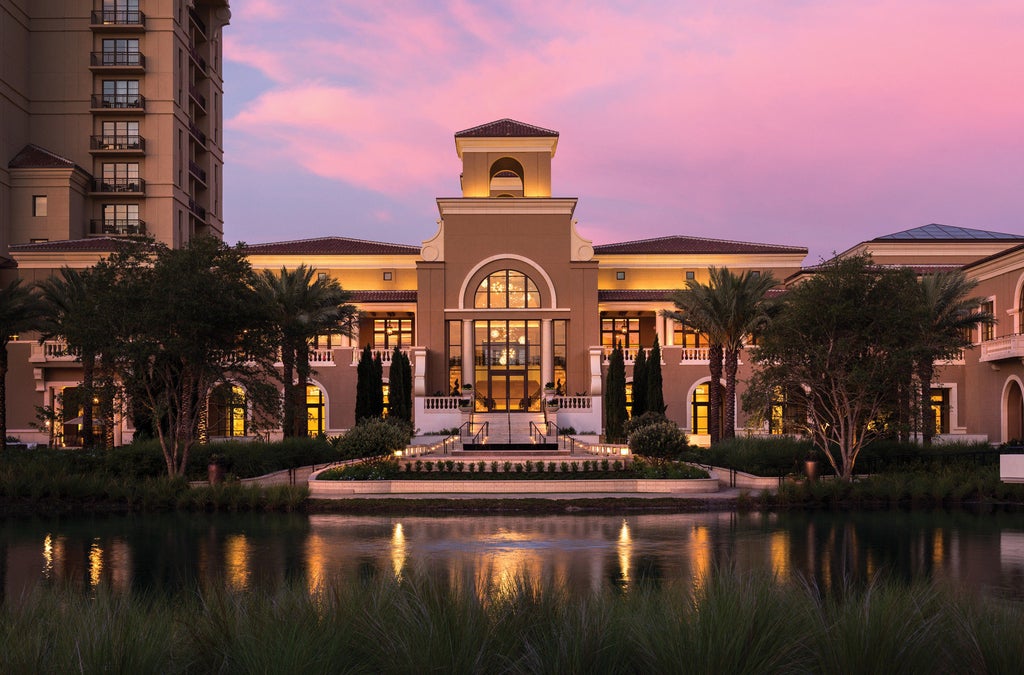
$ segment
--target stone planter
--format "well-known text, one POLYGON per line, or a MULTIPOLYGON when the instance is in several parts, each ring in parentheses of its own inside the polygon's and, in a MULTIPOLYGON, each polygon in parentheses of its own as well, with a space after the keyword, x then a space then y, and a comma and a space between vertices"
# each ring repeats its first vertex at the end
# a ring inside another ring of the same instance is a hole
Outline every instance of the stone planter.
POLYGON ((215 485, 222 483, 224 479, 224 466, 215 462, 208 464, 208 484, 215 485))
POLYGON ((815 460, 807 460, 805 463, 805 470, 807 478, 809 482, 814 482, 818 479, 819 466, 819 462, 815 460))

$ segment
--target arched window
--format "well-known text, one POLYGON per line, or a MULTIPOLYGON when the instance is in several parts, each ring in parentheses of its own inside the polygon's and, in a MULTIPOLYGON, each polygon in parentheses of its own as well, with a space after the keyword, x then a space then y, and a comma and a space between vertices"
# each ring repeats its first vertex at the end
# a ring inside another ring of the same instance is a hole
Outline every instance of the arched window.
POLYGON ((1024 285, 1022 285, 1020 296, 1018 300, 1018 334, 1024 334, 1024 285))
POLYGON ((540 296, 537 285, 528 277, 521 272, 506 269, 492 273, 482 280, 475 293, 474 308, 540 308, 540 296))
POLYGON ((221 384, 214 389, 210 396, 208 407, 208 416, 211 435, 217 437, 241 437, 246 435, 246 398, 244 389, 236 385, 228 384, 221 384))

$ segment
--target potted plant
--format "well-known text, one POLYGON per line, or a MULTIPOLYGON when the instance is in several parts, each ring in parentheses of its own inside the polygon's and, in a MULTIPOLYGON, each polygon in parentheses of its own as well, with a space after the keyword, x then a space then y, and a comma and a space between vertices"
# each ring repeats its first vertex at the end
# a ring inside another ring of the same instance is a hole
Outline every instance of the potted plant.
POLYGON ((546 397, 552 396, 555 392, 555 386, 553 382, 548 382, 544 384, 544 393, 546 397))
POLYGON ((557 398, 551 398, 546 399, 545 404, 547 411, 557 411, 559 408, 559 403, 557 398))

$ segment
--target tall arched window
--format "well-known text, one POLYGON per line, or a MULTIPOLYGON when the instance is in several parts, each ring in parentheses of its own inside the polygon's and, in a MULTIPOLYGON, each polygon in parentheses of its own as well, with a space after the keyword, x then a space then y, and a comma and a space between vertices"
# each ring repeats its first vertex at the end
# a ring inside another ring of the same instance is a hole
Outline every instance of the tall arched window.
POLYGON ((482 280, 475 293, 474 308, 540 308, 540 296, 537 285, 523 273, 507 269, 494 272, 482 280))
POLYGON ((323 433, 325 429, 324 401, 323 391, 315 385, 307 385, 306 394, 307 426, 307 432, 310 437, 315 437, 323 433))

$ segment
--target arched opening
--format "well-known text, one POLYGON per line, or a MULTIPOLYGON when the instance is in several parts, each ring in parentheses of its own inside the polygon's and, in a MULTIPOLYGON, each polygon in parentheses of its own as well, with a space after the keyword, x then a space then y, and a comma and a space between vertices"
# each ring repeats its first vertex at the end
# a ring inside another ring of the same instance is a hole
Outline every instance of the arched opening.
POLYGON ((491 166, 489 173, 490 181, 489 188, 491 197, 524 197, 524 172, 521 163, 511 157, 504 157, 494 162, 491 166))
MULTIPOLYGON (((710 425, 712 421, 710 417, 710 381, 706 381, 694 387, 691 399, 691 433, 697 435, 710 435, 710 425)), ((724 405, 720 407, 717 423, 720 436, 724 429, 724 405)), ((719 383, 720 398, 724 402, 725 394, 725 388, 719 383)))
POLYGON ((1022 283, 1018 299, 1018 306, 1017 311, 1018 325, 1017 334, 1024 334, 1024 283, 1022 283))
POLYGON ((214 388, 210 395, 208 402, 208 419, 210 435, 214 437, 243 437, 247 435, 246 396, 245 391, 242 387, 229 383, 224 383, 214 388))
POLYGON ((1024 394, 1019 383, 1015 380, 1008 383, 1004 413, 1004 418, 1006 422, 1006 435, 1003 440, 1007 442, 1024 439, 1024 394))

